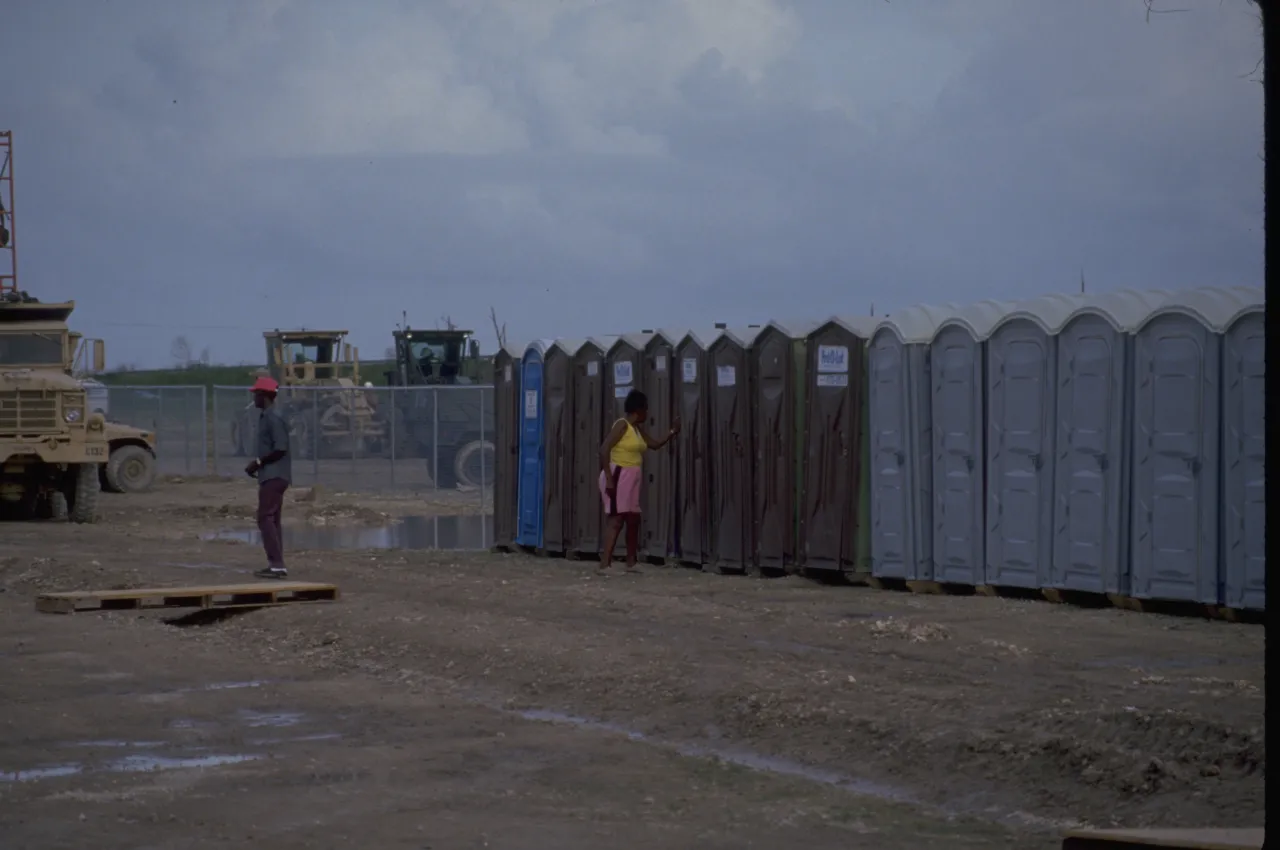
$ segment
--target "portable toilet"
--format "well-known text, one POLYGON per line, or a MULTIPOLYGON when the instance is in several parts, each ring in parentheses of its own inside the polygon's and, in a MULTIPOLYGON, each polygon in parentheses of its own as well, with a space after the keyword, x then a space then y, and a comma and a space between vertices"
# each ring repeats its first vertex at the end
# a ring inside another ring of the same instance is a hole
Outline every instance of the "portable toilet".
POLYGON ((521 440, 521 406, 520 385, 522 349, 509 345, 499 347, 494 358, 495 449, 494 458, 494 542, 496 547, 509 548, 515 545, 519 511, 518 497, 519 483, 519 451, 521 440))
POLYGON ((1222 523, 1223 604, 1231 608, 1265 611, 1266 582, 1265 523, 1266 519, 1265 436, 1265 291, 1259 289, 1247 305, 1228 324, 1224 335, 1222 365, 1222 464, 1223 468, 1222 523))
POLYGON ((935 581, 974 586, 985 583, 985 513, 984 509, 985 435, 985 341, 992 327, 1011 307, 1007 302, 984 301, 960 308, 940 323, 930 346, 930 376, 932 387, 933 541, 935 581))
POLYGON ((856 571, 869 570, 868 494, 867 431, 867 376, 865 347, 878 321, 872 316, 836 316, 809 332, 798 394, 804 396, 804 417, 799 439, 803 461, 800 478, 798 562, 806 570, 856 571))
POLYGON ((1135 331, 1132 455, 1131 596, 1138 599, 1158 599, 1217 604, 1220 597, 1220 467, 1222 412, 1222 337, 1233 322, 1263 302, 1259 289, 1207 288, 1172 293, 1135 331))
POLYGON ((1087 296, 1054 294, 1015 303, 993 324, 986 344, 987 366, 985 373, 986 430, 985 583, 992 586, 1040 589, 1050 584, 1053 552, 1057 362, 1056 335, 1076 309, 1086 303, 1087 296))
POLYGON ((643 389, 644 353, 645 347, 654 334, 650 330, 619 335, 607 353, 608 369, 606 375, 606 387, 613 404, 606 409, 612 412, 606 424, 606 430, 617 419, 625 416, 624 404, 627 395, 634 389, 643 389))
POLYGON ((754 561, 753 494, 753 415, 749 353, 759 328, 725 329, 710 346, 708 378, 714 378, 710 390, 710 441, 711 471, 709 491, 710 513, 710 536, 709 559, 704 566, 714 571, 746 571, 754 561))
POLYGON ((675 555, 682 563, 699 566, 710 561, 710 486, 711 434, 710 399, 712 384, 709 379, 709 348, 722 332, 718 329, 687 332, 677 343, 675 351, 679 381, 674 397, 674 405, 682 424, 675 456, 676 500, 675 523, 675 555))
POLYGON ((519 517, 516 541, 519 545, 541 549, 543 541, 543 514, 545 459, 543 404, 544 355, 553 341, 544 339, 530 344, 522 356, 521 365, 521 388, 522 392, 521 431, 519 452, 520 474, 518 489, 519 517))
POLYGON ((874 578, 933 581, 932 394, 929 347, 940 323, 955 312, 957 307, 918 305, 891 314, 876 325, 867 348, 870 511, 869 509, 871 574, 874 578))
MULTIPOLYGON (((643 558, 664 560, 675 553, 674 537, 676 509, 676 457, 679 444, 673 443, 658 451, 645 451, 643 463, 642 515, 639 546, 639 555, 643 558)), ((644 368, 639 382, 648 399, 649 413, 645 430, 656 439, 660 439, 668 433, 673 419, 673 360, 676 346, 684 332, 659 330, 648 340, 643 351, 644 368)))
POLYGON ((600 469, 599 450, 605 434, 605 356, 617 337, 589 338, 578 349, 573 358, 574 389, 572 394, 574 427, 572 472, 573 476, 572 533, 568 549, 579 557, 595 557, 600 553, 603 513, 598 484, 600 469))
POLYGON ((1046 588, 1097 594, 1124 594, 1128 592, 1131 439, 1132 433, 1133 332, 1169 294, 1165 292, 1122 290, 1091 295, 1065 318, 1056 334, 1053 548, 1046 588))
POLYGON ((561 553, 568 551, 573 528, 574 486, 573 462, 576 425, 573 406, 574 374, 574 358, 586 340, 556 340, 545 351, 543 369, 543 426, 545 450, 543 516, 543 541, 540 547, 548 552, 561 553))
POLYGON ((784 570, 796 564, 798 467, 797 410, 804 410, 797 402, 797 364, 803 365, 803 342, 816 323, 772 321, 757 333, 749 353, 750 372, 754 379, 751 392, 751 410, 754 438, 751 476, 753 483, 752 527, 756 530, 752 564, 760 569, 774 571, 784 570))

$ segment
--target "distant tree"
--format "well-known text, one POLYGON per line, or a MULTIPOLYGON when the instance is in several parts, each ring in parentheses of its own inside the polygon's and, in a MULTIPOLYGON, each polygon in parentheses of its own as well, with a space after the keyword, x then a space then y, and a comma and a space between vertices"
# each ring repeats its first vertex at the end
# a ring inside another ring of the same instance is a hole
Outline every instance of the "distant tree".
POLYGON ((498 346, 500 348, 504 347, 507 343, 506 325, 504 321, 500 325, 495 308, 490 306, 490 317, 493 325, 498 346))
POLYGON ((192 348, 189 342, 185 336, 181 335, 175 337, 171 344, 171 356, 180 368, 185 368, 190 364, 192 359, 192 348))

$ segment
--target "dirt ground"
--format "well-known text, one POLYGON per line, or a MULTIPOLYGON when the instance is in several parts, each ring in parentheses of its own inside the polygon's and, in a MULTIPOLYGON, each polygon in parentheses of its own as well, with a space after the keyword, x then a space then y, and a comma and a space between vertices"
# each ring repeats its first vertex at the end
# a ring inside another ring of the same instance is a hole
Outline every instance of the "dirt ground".
MULTIPOLYGON (((290 552, 292 578, 338 583, 341 602, 255 610, 219 620, 166 624, 181 612, 35 613, 34 596, 50 590, 243 582, 263 560, 258 547, 201 536, 251 526, 252 482, 168 481, 146 496, 104 496, 98 525, 10 524, 0 529, 0 825, 4 848, 222 847, 236 841, 271 848, 804 848, 1053 847, 1067 825, 1261 826, 1265 779, 1262 627, 981 597, 933 597, 783 579, 713 576, 676 568, 646 567, 639 576, 596 577, 590 564, 498 554, 400 551, 290 552)), ((288 524, 378 524, 399 516, 461 513, 475 496, 377 497, 299 491, 286 507, 288 524)))

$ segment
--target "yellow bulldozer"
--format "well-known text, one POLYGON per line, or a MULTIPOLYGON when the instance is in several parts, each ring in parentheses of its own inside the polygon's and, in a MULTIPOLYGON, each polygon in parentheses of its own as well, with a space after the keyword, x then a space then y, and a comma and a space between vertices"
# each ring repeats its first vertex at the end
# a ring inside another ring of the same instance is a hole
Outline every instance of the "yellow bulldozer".
MULTIPOLYGON (((263 333, 268 366, 253 373, 269 375, 281 385, 276 407, 290 427, 291 450, 297 458, 346 458, 379 455, 386 449, 387 428, 384 418, 379 416, 375 394, 360 383, 358 350, 345 342, 347 330, 306 330, 284 331, 277 329, 263 333)), ((258 413, 247 394, 245 407, 238 411, 231 427, 231 442, 238 456, 249 456, 254 454, 258 413)))

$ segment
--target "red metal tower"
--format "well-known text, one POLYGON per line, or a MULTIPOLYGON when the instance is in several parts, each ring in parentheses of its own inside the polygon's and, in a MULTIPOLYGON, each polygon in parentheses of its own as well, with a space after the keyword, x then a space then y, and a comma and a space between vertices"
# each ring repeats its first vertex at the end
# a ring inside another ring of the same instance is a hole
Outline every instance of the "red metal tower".
POLYGON ((0 296, 17 291, 16 228, 14 222, 13 164, 12 149, 12 131, 0 131, 0 296))

